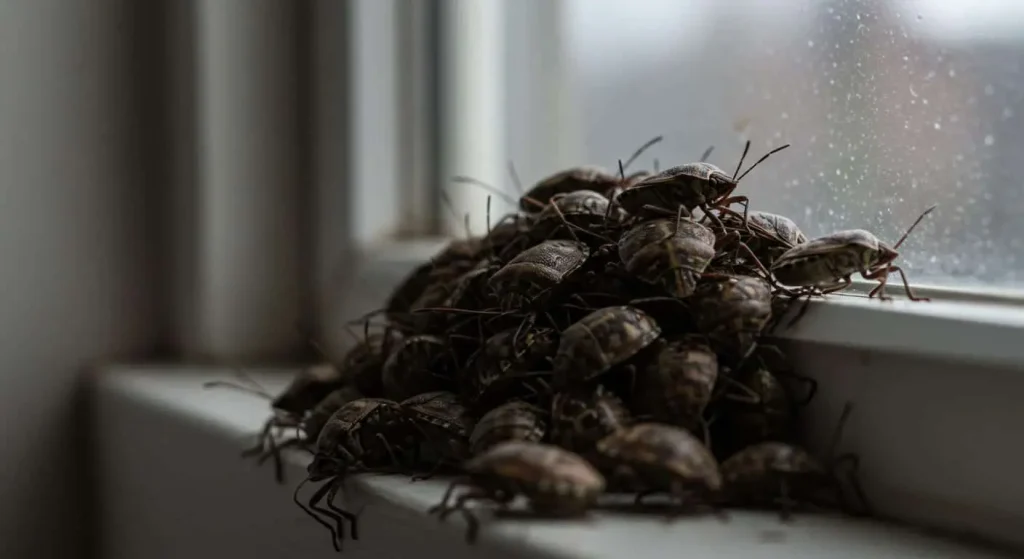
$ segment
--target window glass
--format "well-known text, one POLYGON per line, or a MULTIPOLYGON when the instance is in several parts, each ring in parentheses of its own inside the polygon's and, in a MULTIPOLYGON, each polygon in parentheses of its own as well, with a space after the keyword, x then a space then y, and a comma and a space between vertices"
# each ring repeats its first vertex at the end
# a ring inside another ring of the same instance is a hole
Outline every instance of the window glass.
POLYGON ((656 157, 662 167, 696 160, 708 145, 716 146, 710 161, 732 173, 747 138, 753 142, 747 165, 772 148, 788 142, 793 146, 773 156, 741 182, 737 193, 749 196, 753 207, 790 216, 811 237, 842 229, 863 228, 892 244, 928 205, 939 205, 901 248, 901 263, 914 283, 1021 287, 1024 282, 1024 109, 1024 2, 1013 0, 771 0, 567 0, 564 19, 571 76, 587 162, 611 167, 651 136, 663 134, 666 140, 639 161, 649 169, 656 157))

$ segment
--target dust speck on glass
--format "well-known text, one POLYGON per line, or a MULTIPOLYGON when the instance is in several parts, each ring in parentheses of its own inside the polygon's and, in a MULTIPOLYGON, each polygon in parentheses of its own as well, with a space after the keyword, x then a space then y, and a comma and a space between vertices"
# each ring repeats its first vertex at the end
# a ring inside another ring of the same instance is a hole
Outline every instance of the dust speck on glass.
POLYGON ((850 228, 868 229, 890 243, 930 204, 940 204, 902 247, 902 264, 915 283, 1024 287, 1024 2, 1017 0, 775 0, 567 0, 565 18, 573 93, 578 99, 587 162, 611 166, 649 136, 664 134, 667 140, 645 155, 648 169, 656 157, 664 166, 696 160, 710 143, 717 147, 710 161, 732 172, 746 139, 753 141, 752 156, 787 142, 794 146, 772 157, 743 181, 740 188, 757 208, 791 216, 810 237, 850 228))

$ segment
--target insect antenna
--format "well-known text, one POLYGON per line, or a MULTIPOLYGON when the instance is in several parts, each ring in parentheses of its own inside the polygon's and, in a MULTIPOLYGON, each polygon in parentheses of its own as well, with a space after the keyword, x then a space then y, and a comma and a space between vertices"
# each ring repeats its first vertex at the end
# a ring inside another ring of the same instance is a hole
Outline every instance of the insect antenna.
MULTIPOLYGON (((761 163, 767 159, 772 155, 789 147, 790 147, 790 144, 784 144, 784 145, 774 149, 768 152, 752 165, 737 178, 734 178, 735 182, 739 182, 741 180, 755 168, 761 163)), ((739 170, 739 165, 737 168, 737 173, 739 170)), ((747 142, 748 148, 750 142, 747 142)), ((747 152, 745 150, 744 154, 747 152)), ((742 158, 741 163, 742 165, 742 158)))
POLYGON ((751 140, 746 140, 745 147, 733 176, 733 179, 736 180, 736 176, 738 175, 746 156, 748 155, 749 150, 751 146, 751 140))
POLYGON ((920 222, 929 214, 936 209, 937 205, 932 205, 924 211, 906 231, 893 247, 894 250, 898 248, 906 239, 909 235, 920 222))
MULTIPOLYGON (((465 176, 454 176, 451 181, 462 184, 470 184, 482 189, 495 195, 512 205, 516 205, 516 200, 500 189, 494 186, 474 178, 465 176)), ((524 199, 540 208, 544 207, 543 203, 531 197, 523 196, 524 199)))
MULTIPOLYGON (((699 161, 702 162, 706 162, 714 150, 716 146, 710 145, 704 152, 701 157, 699 161)), ((749 141, 748 144, 749 146, 749 141)))
MULTIPOLYGON (((555 212, 559 218, 566 227, 569 233, 576 242, 580 242, 579 238, 573 230, 572 224, 569 223, 565 217, 558 204, 558 201, 553 198, 550 206, 555 212)), ((609 206, 610 209, 610 203, 609 206)))
POLYGON ((523 186, 516 169, 513 161, 509 160, 507 164, 510 177, 511 177, 514 186, 520 195, 524 194, 524 190, 523 186))
POLYGON ((264 391, 248 386, 229 381, 218 380, 216 381, 208 381, 203 383, 203 387, 207 389, 212 388, 228 388, 249 394, 254 395, 267 400, 271 400, 274 398, 264 391))
POLYGON ((641 155, 648 149, 663 140, 663 136, 659 135, 649 140, 636 150, 627 160, 624 166, 620 163, 620 169, 627 168, 641 155))

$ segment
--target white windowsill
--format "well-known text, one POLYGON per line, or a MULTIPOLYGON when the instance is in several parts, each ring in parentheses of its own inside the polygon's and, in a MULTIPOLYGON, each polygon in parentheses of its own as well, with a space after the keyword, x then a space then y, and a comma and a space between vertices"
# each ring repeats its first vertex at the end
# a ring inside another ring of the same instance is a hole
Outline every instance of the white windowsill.
MULTIPOLYGON (((96 398, 104 558, 212 556, 222 552, 254 559, 285 556, 332 557, 327 534, 290 501, 290 490, 304 474, 305 458, 299 454, 288 455, 289 487, 274 485, 269 466, 259 469, 236 456, 267 415, 266 402, 227 390, 202 390, 202 381, 228 377, 228 371, 194 367, 112 367, 97 377, 96 398)), ((443 526, 423 512, 441 497, 443 481, 411 482, 400 478, 355 477, 346 506, 362 511, 361 539, 345 546, 347 557, 472 557, 483 553, 503 557, 615 558, 630 557, 715 557, 844 558, 985 558, 1004 555, 878 522, 800 515, 792 525, 782 525, 775 514, 737 512, 727 524, 712 518, 683 518, 671 523, 647 516, 598 513, 590 521, 564 522, 521 520, 483 523, 480 542, 471 548, 464 543, 461 523, 454 517, 443 526)), ((255 377, 272 389, 281 388, 287 377, 269 374, 255 377)))

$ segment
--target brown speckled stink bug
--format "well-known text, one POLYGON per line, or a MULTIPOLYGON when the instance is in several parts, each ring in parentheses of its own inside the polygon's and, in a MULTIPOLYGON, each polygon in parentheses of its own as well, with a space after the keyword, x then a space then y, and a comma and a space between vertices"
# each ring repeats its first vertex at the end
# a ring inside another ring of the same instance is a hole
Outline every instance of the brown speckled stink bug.
POLYGON ((722 488, 722 480, 717 462, 707 447, 686 430, 669 425, 654 423, 640 423, 614 433, 598 442, 597 449, 602 458, 602 464, 616 481, 624 482, 638 492, 636 499, 638 505, 648 496, 665 492, 681 506, 694 505, 693 498, 697 498, 700 504, 713 504, 715 495, 722 488))
POLYGON ((548 422, 547 414, 540 408, 521 401, 512 401, 496 408, 485 414, 477 423, 470 435, 470 450, 473 455, 479 454, 498 443, 513 440, 533 442, 541 441, 547 432, 548 422))
POLYGON ((596 310, 565 329, 561 336, 558 350, 554 359, 555 378, 561 387, 585 382, 604 374, 613 367, 626 361, 654 342, 660 335, 661 331, 654 319, 639 309, 628 306, 613 306, 596 310))
POLYGON ((400 401, 425 392, 442 390, 452 383, 450 356, 448 345, 442 339, 427 335, 417 335, 405 339, 391 353, 382 369, 383 396, 396 401, 400 401))
POLYGON ((403 401, 401 406, 414 428, 422 434, 424 440, 417 452, 416 460, 419 464, 432 467, 426 477, 442 466, 459 464, 469 456, 469 448, 468 437, 472 427, 472 420, 467 416, 466 409, 455 394, 443 391, 436 391, 418 395, 403 401))
POLYGON ((586 244, 565 240, 548 240, 522 252, 491 276, 488 283, 491 289, 498 294, 503 308, 507 309, 520 307, 533 302, 544 294, 564 281, 574 272, 580 269, 589 257, 590 251, 586 244))
MULTIPOLYGON (((552 197, 570 193, 581 190, 591 190, 607 195, 624 182, 628 182, 632 177, 623 178, 622 173, 645 151, 662 140, 660 135, 640 146, 620 168, 620 174, 612 173, 598 167, 588 166, 571 168, 554 174, 540 181, 523 196, 520 201, 520 208, 526 212, 541 212, 546 208, 552 197)), ((646 173, 639 173, 633 176, 641 176, 646 173)))
POLYGON ((660 286, 674 297, 685 298, 692 294, 700 277, 715 256, 715 236, 711 229, 690 219, 658 219, 638 224, 623 234, 618 243, 619 257, 629 273, 647 283, 660 286))
POLYGON ((706 433, 707 426, 703 417, 704 411, 711 399, 718 376, 718 359, 710 347, 695 339, 683 339, 664 343, 650 363, 640 371, 634 396, 633 408, 650 413, 656 421, 681 427, 695 433, 704 433, 705 444, 709 444, 709 437, 706 433))
POLYGON ((720 357, 728 356, 730 361, 743 359, 754 349, 756 341, 771 318, 772 308, 771 290, 767 282, 756 277, 735 276, 706 283, 696 292, 698 324, 699 329, 707 335, 720 357))
POLYGON ((270 400, 273 414, 265 423, 258 436, 254 446, 242 452, 243 457, 259 457, 260 464, 268 458, 274 459, 275 479, 280 483, 284 483, 284 471, 280 456, 280 446, 276 439, 275 430, 285 428, 298 426, 305 415, 327 396, 350 381, 350 376, 344 373, 345 369, 340 369, 330 364, 319 364, 304 369, 294 376, 289 384, 277 397, 273 397, 240 371, 239 376, 246 381, 246 385, 225 381, 213 381, 204 383, 204 387, 209 388, 222 386, 244 391, 270 400))
POLYGON ((356 516, 334 505, 333 500, 348 474, 369 471, 392 471, 403 466, 408 459, 411 436, 405 414, 397 402, 376 398, 364 398, 347 403, 334 413, 321 431, 315 445, 315 455, 307 470, 307 478, 296 488, 293 499, 306 513, 331 530, 333 545, 337 551, 344 536, 344 524, 349 523, 352 539, 358 539, 356 516), (298 498, 299 491, 306 482, 326 481, 311 497, 305 506, 298 498), (333 520, 336 526, 331 526, 323 517, 333 520), (326 508, 319 506, 322 500, 326 508))
POLYGON ((844 408, 825 459, 818 459, 802 448, 785 443, 768 441, 750 446, 727 459, 721 464, 721 471, 724 481, 724 490, 720 495, 722 502, 732 505, 779 507, 784 520, 789 519, 793 508, 801 504, 843 505, 850 511, 854 510, 845 496, 837 472, 840 465, 850 466, 848 480, 858 499, 861 513, 869 513, 870 507, 856 477, 857 456, 850 453, 836 457, 836 452, 841 436, 842 429, 852 410, 852 406, 848 403, 844 408))
POLYGON ((739 172, 750 146, 748 141, 735 173, 731 177, 715 165, 706 162, 690 163, 670 168, 640 180, 631 187, 624 190, 616 197, 616 202, 631 214, 640 215, 647 213, 675 215, 681 206, 688 212, 699 207, 707 214, 709 206, 726 206, 738 202, 744 204, 744 216, 746 216, 747 197, 740 196, 728 198, 737 186, 739 181, 771 155, 788 147, 788 144, 772 150, 752 165, 741 176, 739 172))
POLYGON ((454 481, 444 495, 441 502, 430 509, 430 513, 439 513, 441 520, 456 511, 461 513, 467 524, 467 541, 474 542, 478 531, 478 519, 466 506, 470 501, 492 501, 506 508, 518 494, 528 499, 530 509, 539 515, 559 517, 576 517, 584 515, 594 504, 605 488, 605 479, 595 468, 580 456, 555 446, 533 442, 510 441, 496 445, 486 452, 468 461, 464 466, 468 479, 454 481), (455 490, 459 485, 470 488, 451 501, 455 490))
POLYGON ((585 387, 571 388, 556 394, 552 400, 552 428, 551 439, 560 446, 586 456, 591 454, 597 442, 612 433, 630 424, 630 414, 621 400, 613 393, 599 385, 595 387, 585 387))
POLYGON ((891 299, 883 293, 890 274, 896 272, 900 274, 908 299, 928 301, 913 294, 903 270, 892 264, 900 253, 896 251, 914 229, 937 206, 931 206, 923 212, 891 248, 868 231, 860 230, 841 231, 800 244, 783 253, 773 264, 771 270, 780 283, 785 285, 815 288, 825 293, 841 290, 851 285, 851 275, 859 272, 864 279, 877 280, 879 284, 869 293, 869 297, 877 296, 883 300, 891 299))

